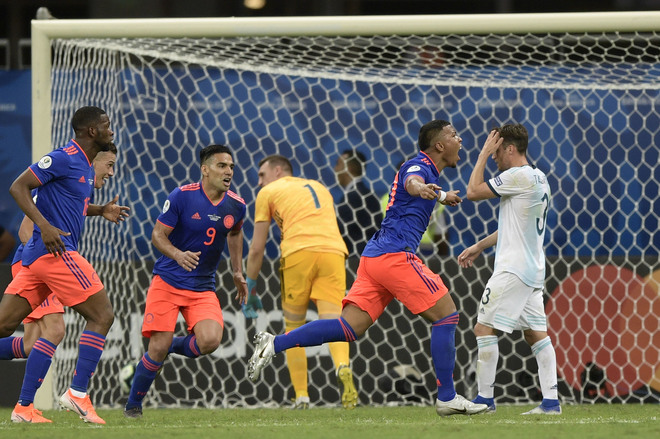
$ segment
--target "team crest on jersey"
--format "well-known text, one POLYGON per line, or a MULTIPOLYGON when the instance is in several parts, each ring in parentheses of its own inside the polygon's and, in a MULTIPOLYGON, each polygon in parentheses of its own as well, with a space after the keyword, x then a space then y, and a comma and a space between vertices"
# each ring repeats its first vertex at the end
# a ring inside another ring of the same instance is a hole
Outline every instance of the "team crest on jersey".
POLYGON ((166 201, 164 204, 162 211, 162 213, 164 213, 168 211, 170 206, 170 202, 171 201, 167 200, 166 201))
POLYGON ((38 163, 38 167, 42 169, 48 169, 52 164, 52 158, 49 156, 45 156, 41 158, 38 163))
POLYGON ((413 165, 415 166, 411 166, 407 171, 407 173, 418 171, 422 168, 421 167, 417 165, 413 165))
POLYGON ((209 214, 208 217, 211 220, 215 222, 217 222, 221 217, 217 215, 213 214, 209 214))
POLYGON ((235 223, 235 220, 233 216, 232 215, 228 215, 224 217, 223 222, 224 226, 228 229, 231 229, 235 223))

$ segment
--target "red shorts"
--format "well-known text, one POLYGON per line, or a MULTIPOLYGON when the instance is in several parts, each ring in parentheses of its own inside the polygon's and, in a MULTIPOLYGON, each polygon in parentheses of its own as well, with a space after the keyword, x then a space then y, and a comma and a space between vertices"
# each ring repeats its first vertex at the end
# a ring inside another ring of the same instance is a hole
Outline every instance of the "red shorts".
POLYGON ((91 296, 104 289, 103 285, 93 267, 78 252, 68 251, 62 255, 56 257, 50 254, 42 256, 28 266, 24 266, 16 275, 5 291, 5 294, 13 294, 25 298, 30 304, 33 310, 46 300, 51 293, 56 295, 61 304, 71 307, 84 302, 91 296))
MULTIPOLYGON (((47 299, 43 302, 29 315, 23 320, 23 324, 33 323, 41 319, 43 316, 56 313, 64 313, 64 308, 63 306, 56 297, 54 293, 49 295, 47 299)), ((12 277, 14 278, 23 267, 20 261, 12 265, 11 269, 12 271, 12 277)))
POLYGON ((224 328, 224 323, 220 304, 214 291, 205 291, 201 292, 179 289, 167 284, 160 276, 155 275, 148 290, 142 329, 143 336, 149 338, 153 332, 174 332, 179 312, 183 315, 187 325, 187 329, 190 333, 195 325, 202 320, 215 320, 224 328))
POLYGON ((377 320, 391 300, 395 298, 414 314, 418 314, 431 308, 441 298, 447 294, 448 290, 439 275, 434 273, 413 253, 405 252, 387 254, 377 257, 361 257, 356 278, 348 294, 343 300, 343 307, 350 303, 369 314, 373 321, 377 320))

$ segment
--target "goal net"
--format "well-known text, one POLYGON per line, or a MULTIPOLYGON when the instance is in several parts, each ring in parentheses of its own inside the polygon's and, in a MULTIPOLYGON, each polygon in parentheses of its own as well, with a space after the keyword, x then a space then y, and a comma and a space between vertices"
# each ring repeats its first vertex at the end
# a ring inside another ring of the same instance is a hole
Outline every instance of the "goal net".
MULTIPOLYGON (((568 402, 637 402, 657 399, 660 389, 660 330, 658 202, 660 123, 660 36, 651 12, 637 15, 616 14, 552 15, 291 19, 281 28, 266 20, 167 21, 155 30, 150 21, 47 22, 44 29, 85 26, 86 38, 61 32, 49 39, 52 61, 48 76, 50 147, 62 146, 71 137, 70 118, 77 107, 94 104, 108 110, 119 150, 116 174, 97 195, 96 202, 106 202, 116 194, 131 208, 131 218, 120 226, 89 218, 80 248, 98 270, 112 299, 116 318, 89 390, 96 405, 118 407, 126 400, 119 386, 119 369, 141 357, 146 345, 140 332, 145 297, 157 253, 149 242, 153 225, 167 196, 175 187, 200 180, 198 150, 217 142, 233 148, 236 166, 232 189, 247 201, 246 249, 252 234, 258 160, 274 152, 291 158, 295 174, 323 182, 340 202, 342 193, 333 170, 339 155, 353 148, 367 156, 363 180, 379 198, 388 191, 399 162, 416 154, 419 127, 432 119, 449 119, 464 140, 459 167, 442 171, 442 188, 465 191, 470 172, 491 127, 507 123, 523 123, 530 132, 529 159, 547 174, 554 197, 547 215, 547 273, 546 294, 549 331, 556 347, 561 398, 568 402)), ((226 325, 220 349, 195 361, 171 354, 144 403, 149 407, 286 406, 294 396, 283 355, 279 355, 256 386, 247 379, 246 366, 256 331, 283 332, 279 288, 277 231, 272 232, 258 286, 265 308, 255 322, 245 320, 237 303, 226 256, 219 269, 218 293, 226 325)), ((351 358, 361 405, 432 403, 435 391, 429 324, 394 302, 372 328, 351 347, 351 358)), ((497 201, 465 202, 444 210, 448 254, 434 250, 420 252, 426 263, 443 277, 462 315, 457 332, 456 390, 470 398, 475 396, 476 341, 471 331, 485 284, 492 271, 493 250, 478 259, 473 269, 459 269, 455 259, 462 250, 496 229, 497 201)), ((540 400, 534 357, 519 332, 500 338, 500 358, 495 395, 499 402, 527 402, 540 400)), ((327 347, 308 348, 310 401, 317 406, 339 406, 340 396, 327 347)), ((55 397, 70 384, 83 318, 67 310, 67 335, 54 358, 55 397)), ((355 275, 357 255, 347 260, 348 288, 355 275)), ((491 160, 485 174, 498 173, 491 160)), ((176 335, 185 334, 181 322, 176 335)), ((312 307, 307 318, 317 318, 312 307)))

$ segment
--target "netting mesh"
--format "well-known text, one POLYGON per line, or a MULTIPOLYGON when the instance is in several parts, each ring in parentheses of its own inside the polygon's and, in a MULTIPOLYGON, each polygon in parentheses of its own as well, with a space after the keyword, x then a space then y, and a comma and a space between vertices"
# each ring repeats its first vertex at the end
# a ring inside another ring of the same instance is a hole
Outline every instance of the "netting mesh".
MULTIPOLYGON (((660 392, 659 323, 658 221, 660 62, 660 37, 657 33, 601 34, 451 35, 344 37, 253 37, 206 39, 71 39, 53 41, 53 146, 63 145, 71 136, 70 117, 80 105, 97 105, 108 110, 119 148, 117 174, 96 197, 102 203, 119 193, 121 203, 131 206, 131 219, 118 227, 99 219, 90 219, 80 248, 102 275, 117 315, 91 388, 92 399, 99 406, 117 406, 125 400, 117 384, 120 367, 139 358, 146 345, 140 334, 142 311, 156 253, 149 242, 153 224, 170 190, 199 179, 198 150, 211 143, 225 143, 235 151, 236 170, 232 187, 249 205, 244 234, 251 238, 259 159, 276 152, 292 158, 295 174, 324 182, 339 201, 341 192, 332 169, 340 153, 355 148, 368 158, 364 180, 378 196, 386 193, 400 161, 417 153, 416 136, 422 123, 438 118, 450 120, 464 140, 458 169, 442 171, 442 188, 465 190, 472 167, 491 126, 520 121, 530 130, 529 159, 546 173, 554 195, 547 219, 547 306, 551 336, 556 346, 562 399, 584 401, 640 401, 660 392)), ((278 249, 275 237, 269 241, 259 284, 266 310, 255 323, 246 322, 236 303, 227 261, 221 262, 218 294, 223 310, 226 332, 219 350, 197 361, 171 356, 147 398, 147 406, 234 406, 286 404, 293 395, 283 355, 278 355, 260 383, 254 386, 246 377, 246 361, 252 350, 250 341, 257 330, 284 331, 279 305, 278 249)), ((430 326, 394 302, 363 338, 351 346, 351 356, 361 404, 429 403, 434 395, 435 381, 429 353, 430 326), (398 365, 412 365, 422 372, 421 381, 396 379, 398 365)), ((445 280, 462 315, 457 334, 456 390, 471 398, 475 393, 476 342, 471 332, 479 299, 492 268, 492 250, 476 262, 476 268, 460 270, 454 256, 496 228, 496 201, 467 202, 446 210, 450 255, 424 254, 425 262, 445 280)), ((522 402, 541 398, 535 378, 536 365, 520 334, 500 338, 501 359, 495 395, 502 402, 522 402)), ((308 349, 311 405, 337 405, 340 399, 328 350, 322 347, 308 349)), ((67 310, 68 335, 55 356, 56 395, 70 383, 83 319, 67 310)), ((354 278, 357 257, 347 260, 349 286, 354 278)), ((486 174, 494 175, 498 169, 490 162, 486 174)))

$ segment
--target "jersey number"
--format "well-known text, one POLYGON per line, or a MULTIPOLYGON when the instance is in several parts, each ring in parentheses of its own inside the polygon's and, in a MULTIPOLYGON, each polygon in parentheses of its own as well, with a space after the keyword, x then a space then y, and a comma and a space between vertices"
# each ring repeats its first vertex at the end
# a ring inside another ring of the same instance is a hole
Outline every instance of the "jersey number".
POLYGON ((320 208, 320 204, 316 193, 310 184, 305 184, 304 187, 308 188, 313 198, 315 205, 316 209, 318 209, 320 208))
POLYGON ((484 292, 483 296, 482 297, 481 303, 485 305, 490 301, 490 297, 489 297, 491 292, 490 288, 487 287, 484 292))
POLYGON ((545 203, 545 207, 543 213, 543 217, 541 218, 537 218, 536 221, 537 231, 538 235, 542 235, 543 234, 546 222, 547 213, 549 205, 549 198, 547 193, 543 195, 542 200, 545 203))
POLYGON ((212 244, 214 241, 216 235, 216 231, 215 228, 212 227, 208 229, 207 228, 206 235, 211 239, 208 241, 203 242, 203 244, 207 245, 207 246, 212 244))

